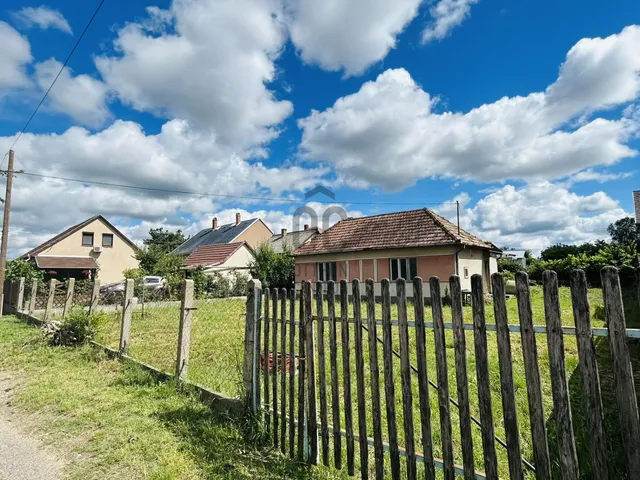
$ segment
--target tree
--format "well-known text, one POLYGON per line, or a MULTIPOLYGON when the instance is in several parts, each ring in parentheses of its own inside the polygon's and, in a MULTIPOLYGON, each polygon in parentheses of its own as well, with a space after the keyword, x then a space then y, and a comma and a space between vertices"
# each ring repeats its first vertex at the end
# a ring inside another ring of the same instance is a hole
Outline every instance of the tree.
POLYGON ((181 230, 174 232, 160 228, 153 228, 149 230, 149 238, 143 240, 144 248, 139 250, 136 256, 140 264, 140 268, 147 274, 153 274, 156 269, 156 265, 162 257, 171 252, 185 241, 185 237, 181 230))
POLYGON ((16 281, 25 276, 25 284, 30 285, 33 279, 37 279, 39 282, 43 282, 44 276, 43 271, 38 269, 33 262, 22 259, 16 259, 7 262, 6 269, 6 280, 12 281, 16 281))
POLYGON ((276 253, 269 243, 264 243, 257 248, 254 254, 254 259, 249 265, 251 276, 260 280, 264 288, 289 288, 294 285, 295 277, 295 261, 290 251, 286 249, 283 253, 276 253))
POLYGON ((635 244, 637 241, 637 229, 635 219, 631 217, 626 217, 616 221, 608 226, 607 231, 611 237, 613 243, 626 245, 635 244))

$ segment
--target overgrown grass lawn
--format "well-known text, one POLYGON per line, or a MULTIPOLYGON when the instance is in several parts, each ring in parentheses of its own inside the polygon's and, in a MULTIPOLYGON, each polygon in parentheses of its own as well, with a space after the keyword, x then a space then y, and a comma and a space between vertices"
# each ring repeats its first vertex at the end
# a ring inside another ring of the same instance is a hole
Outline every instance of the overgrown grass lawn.
POLYGON ((187 391, 177 392, 175 383, 160 383, 138 367, 107 359, 103 354, 89 347, 77 348, 49 347, 42 342, 39 330, 11 317, 4 317, 0 322, 0 374, 14 382, 12 406, 23 415, 25 426, 66 459, 64 469, 65 477, 73 479, 175 479, 338 478, 341 474, 325 470, 300 467, 269 450, 244 442, 239 422, 225 415, 213 412, 187 391))

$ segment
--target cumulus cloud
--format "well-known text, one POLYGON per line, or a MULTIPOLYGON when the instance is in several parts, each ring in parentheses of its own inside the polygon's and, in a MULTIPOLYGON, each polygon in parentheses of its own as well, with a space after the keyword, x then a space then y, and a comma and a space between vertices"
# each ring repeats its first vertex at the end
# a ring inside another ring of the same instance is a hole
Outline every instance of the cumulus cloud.
MULTIPOLYGON (((579 195, 568 190, 565 186, 546 182, 542 182, 518 188, 512 185, 506 185, 478 201, 475 205, 469 207, 469 196, 463 193, 465 202, 461 202, 461 227, 501 247, 505 246, 535 250, 540 250, 556 243, 574 244, 608 238, 607 226, 620 218, 630 215, 618 203, 603 192, 597 192, 590 195, 579 195)), ((455 205, 445 204, 436 210, 454 221, 456 220, 455 205)))
POLYGON ((423 31, 422 36, 422 43, 428 43, 435 40, 440 40, 448 36, 454 28, 461 24, 466 18, 470 16, 471 5, 475 4, 479 0, 441 0, 429 9, 432 20, 423 31))
POLYGON ((186 0, 175 0, 167 11, 150 6, 146 20, 138 23, 130 23, 120 29, 114 42, 115 54, 96 57, 96 65, 106 83, 124 103, 138 110, 169 118, 177 117, 187 120, 193 127, 216 132, 216 142, 241 150, 255 148, 266 143, 279 134, 277 125, 293 112, 291 102, 276 99, 267 85, 276 78, 275 62, 286 40, 286 29, 278 18, 281 14, 277 0, 205 0, 197 2, 186 0))
POLYGON ((28 40, 7 23, 0 21, 0 49, 0 99, 4 89, 25 87, 31 83, 25 69, 26 65, 32 61, 31 48, 28 40))
POLYGON ((361 73, 369 66, 383 59, 391 49, 395 47, 397 37, 417 14, 421 0, 398 0, 391 2, 384 0, 369 1, 355 0, 348 1, 336 0, 317 1, 313 0, 284 0, 285 20, 289 28, 291 39, 305 62, 318 65, 323 69, 334 71, 343 69, 347 75, 356 75, 361 73))
MULTIPOLYGON (((103 82, 88 75, 83 74, 74 76, 72 71, 67 67, 62 72, 53 88, 48 95, 48 101, 52 110, 68 115, 75 120, 83 124, 93 127, 100 127, 111 116, 106 103, 108 89, 103 82)), ((61 63, 53 58, 36 64, 34 76, 38 85, 43 91, 47 90, 62 67, 61 63)))
POLYGON ((58 10, 52 9, 44 5, 37 7, 25 7, 16 12, 12 12, 12 17, 18 24, 27 28, 37 27, 44 30, 51 28, 59 30, 69 34, 73 33, 71 28, 68 22, 62 14, 58 10))
POLYGON ((436 111, 437 100, 422 89, 405 69, 386 70, 373 81, 364 83, 358 92, 338 99, 332 107, 299 120, 298 125, 303 131, 301 153, 308 159, 332 163, 352 185, 379 185, 388 190, 398 190, 412 185, 422 178, 448 177, 488 182, 518 179, 533 181, 561 178, 597 165, 610 165, 638 153, 627 144, 639 131, 638 117, 629 112, 615 119, 591 118, 594 112, 635 101, 640 94, 640 27, 631 25, 618 34, 605 38, 581 40, 568 53, 557 80, 543 92, 535 92, 523 97, 505 97, 493 103, 482 105, 465 113, 436 111), (580 116, 581 120, 577 125, 571 121, 580 116))

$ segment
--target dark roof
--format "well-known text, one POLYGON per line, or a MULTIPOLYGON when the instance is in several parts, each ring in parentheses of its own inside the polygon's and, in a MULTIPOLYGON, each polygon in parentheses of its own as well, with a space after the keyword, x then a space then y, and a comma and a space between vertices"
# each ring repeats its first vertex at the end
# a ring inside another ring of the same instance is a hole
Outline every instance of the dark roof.
POLYGON ((233 241, 236 237, 242 233, 252 224, 259 219, 248 219, 241 222, 237 225, 233 223, 223 225, 214 230, 211 228, 205 229, 188 239, 171 253, 181 255, 185 255, 193 253, 198 247, 206 245, 227 244, 233 241))
POLYGON ((298 248, 320 232, 317 227, 313 227, 306 230, 302 230, 291 232, 287 232, 284 239, 281 234, 276 234, 271 237, 270 242, 271 246, 276 253, 283 253, 285 245, 292 251, 298 248))
POLYGON ((356 218, 348 218, 337 223, 322 234, 318 235, 294 251, 295 256, 358 251, 372 249, 399 248, 459 244, 497 250, 493 244, 484 241, 461 229, 459 235, 457 226, 429 209, 422 209, 356 218))
POLYGON ((85 256, 87 257, 75 256, 54 256, 38 255, 35 257, 36 265, 42 269, 84 269, 89 270, 98 269, 98 265, 96 261, 93 257, 85 256))
POLYGON ((247 246, 245 242, 237 242, 233 243, 208 245, 204 245, 199 247, 185 260, 184 265, 185 267, 208 266, 213 266, 221 264, 227 260, 239 249, 243 246, 247 246))
POLYGON ((102 221, 124 241, 137 251, 138 247, 121 232, 102 215, 96 215, 88 219, 67 229, 24 254, 23 254, 21 258, 27 258, 32 257, 52 246, 98 219, 102 221))

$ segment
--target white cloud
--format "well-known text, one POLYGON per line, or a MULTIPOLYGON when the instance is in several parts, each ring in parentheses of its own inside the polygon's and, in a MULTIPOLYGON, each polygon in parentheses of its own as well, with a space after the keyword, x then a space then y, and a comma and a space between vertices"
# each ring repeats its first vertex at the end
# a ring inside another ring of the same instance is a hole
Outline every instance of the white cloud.
MULTIPOLYGON (((78 75, 74 77, 72 71, 67 67, 62 72, 55 85, 48 95, 51 109, 68 115, 80 123, 93 127, 99 127, 111 116, 106 104, 107 94, 107 87, 103 82, 87 75, 78 75)), ((37 83, 43 91, 47 90, 63 65, 53 58, 36 64, 34 76, 37 83)))
POLYGON ((588 169, 577 173, 568 178, 568 180, 563 184, 568 187, 576 183, 587 182, 592 182, 603 183, 620 179, 628 178, 636 174, 633 172, 609 173, 595 171, 591 169, 588 169))
POLYGON ((69 24, 63 15, 57 10, 52 9, 44 5, 37 7, 25 7, 16 12, 12 12, 12 16, 16 22, 23 26, 28 28, 37 27, 44 30, 51 28, 59 30, 69 34, 73 33, 69 24))
POLYGON ((305 62, 318 65, 324 69, 334 71, 343 69, 347 75, 356 75, 361 73, 369 66, 383 59, 391 49, 395 47, 397 37, 416 15, 422 0, 397 0, 392 2, 385 0, 352 0, 348 1, 338 0, 285 0, 285 20, 289 28, 292 41, 305 62))
POLYGON ((0 21, 0 62, 0 98, 2 98, 2 89, 25 87, 30 85, 30 81, 24 67, 32 61, 31 51, 29 41, 7 23, 0 21))
POLYGON ((638 118, 629 112, 616 119, 584 118, 578 126, 570 126, 576 117, 636 100, 640 94, 640 26, 630 26, 620 33, 603 39, 582 40, 571 49, 556 81, 543 92, 534 92, 525 97, 505 97, 491 104, 485 104, 466 113, 434 111, 437 101, 420 87, 405 69, 386 70, 374 81, 365 83, 358 92, 338 99, 332 107, 299 120, 303 132, 301 151, 305 158, 332 163, 345 179, 353 185, 379 185, 388 190, 403 189, 426 177, 448 177, 489 182, 511 179, 540 180, 561 178, 598 165, 609 165, 638 154, 627 143, 640 132, 638 118))
POLYGON ((150 6, 146 20, 140 23, 131 23, 119 30, 114 44, 117 55, 96 57, 96 65, 108 87, 113 90, 122 101, 136 109, 167 118, 176 117, 186 119, 194 128, 214 130, 217 142, 239 150, 259 147, 278 135, 278 126, 293 110, 290 102, 277 100, 267 86, 276 76, 275 60, 286 42, 286 29, 279 19, 280 12, 277 0, 205 0, 201 1, 175 0, 168 11, 150 6))
POLYGON ((437 4, 430 8, 430 14, 432 18, 432 22, 425 28, 422 34, 422 42, 427 43, 436 40, 440 40, 448 36, 454 28, 461 24, 470 14, 471 5, 475 4, 479 0, 440 0, 437 4))
MULTIPOLYGON (((629 215, 618 203, 603 192, 597 192, 590 195, 579 195, 568 190, 562 185, 544 182, 517 188, 511 185, 506 185, 478 201, 474 206, 461 209, 461 227, 501 247, 506 246, 517 248, 540 250, 556 243, 574 244, 608 238, 607 226, 620 218, 629 215)), ((455 222, 455 205, 446 204, 436 209, 455 222)))

